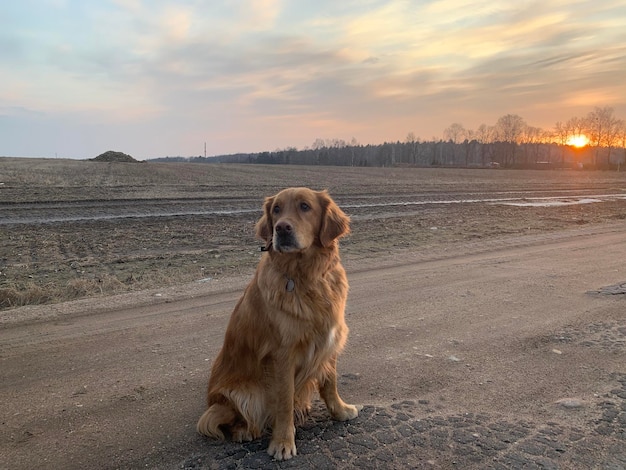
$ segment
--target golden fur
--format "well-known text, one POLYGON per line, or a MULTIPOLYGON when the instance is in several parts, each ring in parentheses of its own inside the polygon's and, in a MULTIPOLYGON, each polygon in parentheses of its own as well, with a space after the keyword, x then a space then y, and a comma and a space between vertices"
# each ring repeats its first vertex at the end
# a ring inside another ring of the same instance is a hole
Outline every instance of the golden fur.
POLYGON ((337 240, 349 232, 349 219, 325 191, 318 192, 305 188, 288 188, 265 200, 263 215, 256 225, 256 235, 266 242, 266 248, 255 274, 235 308, 228 324, 223 346, 213 365, 208 387, 208 408, 197 423, 198 433, 224 440, 225 434, 237 441, 257 439, 269 428, 273 429, 268 453, 279 460, 288 459, 296 455, 294 415, 302 420, 310 410, 312 394, 318 391, 333 418, 341 421, 355 418, 359 412, 356 407, 343 402, 337 393, 336 361, 346 342, 348 329, 343 318, 348 289, 346 274, 340 261, 337 240))

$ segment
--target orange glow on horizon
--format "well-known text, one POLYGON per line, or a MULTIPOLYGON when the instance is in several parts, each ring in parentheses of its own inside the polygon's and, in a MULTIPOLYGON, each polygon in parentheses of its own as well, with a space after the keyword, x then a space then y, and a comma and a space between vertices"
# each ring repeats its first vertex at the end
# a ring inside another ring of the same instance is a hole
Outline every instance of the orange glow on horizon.
POLYGON ((568 145, 580 148, 586 146, 589 142, 589 138, 583 134, 578 134, 580 135, 573 135, 568 137, 567 142, 568 145))

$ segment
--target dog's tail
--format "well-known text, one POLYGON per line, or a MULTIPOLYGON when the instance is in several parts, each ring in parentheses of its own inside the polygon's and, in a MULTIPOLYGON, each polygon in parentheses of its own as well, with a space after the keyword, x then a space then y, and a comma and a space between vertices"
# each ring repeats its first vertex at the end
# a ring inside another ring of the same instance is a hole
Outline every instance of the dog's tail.
POLYGON ((220 426, 225 425, 231 425, 235 422, 237 415, 234 409, 230 406, 224 404, 216 403, 210 406, 204 413, 199 420, 197 424, 197 428, 198 433, 214 438, 224 440, 225 438, 224 434, 220 426))

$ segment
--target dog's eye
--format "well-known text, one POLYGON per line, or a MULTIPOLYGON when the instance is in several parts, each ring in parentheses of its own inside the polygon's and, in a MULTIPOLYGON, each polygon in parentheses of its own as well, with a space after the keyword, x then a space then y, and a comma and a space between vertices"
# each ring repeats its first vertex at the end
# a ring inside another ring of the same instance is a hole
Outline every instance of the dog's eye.
POLYGON ((276 205, 275 205, 272 210, 273 213, 275 214, 279 214, 280 212, 280 206, 276 205))
POLYGON ((310 210, 310 206, 306 203, 305 202, 301 202, 300 205, 300 209, 304 212, 306 212, 310 210))

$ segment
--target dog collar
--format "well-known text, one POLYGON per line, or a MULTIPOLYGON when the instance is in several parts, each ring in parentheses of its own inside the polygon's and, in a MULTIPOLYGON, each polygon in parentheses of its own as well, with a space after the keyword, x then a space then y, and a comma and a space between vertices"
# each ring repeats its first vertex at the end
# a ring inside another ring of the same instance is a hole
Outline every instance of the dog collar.
MULTIPOLYGON (((287 281, 285 288, 287 292, 293 292, 295 288, 295 281, 285 275, 285 278, 287 281)), ((268 252, 271 248, 271 244, 266 245, 268 246, 264 246, 260 247, 260 251, 264 252, 268 252)))

